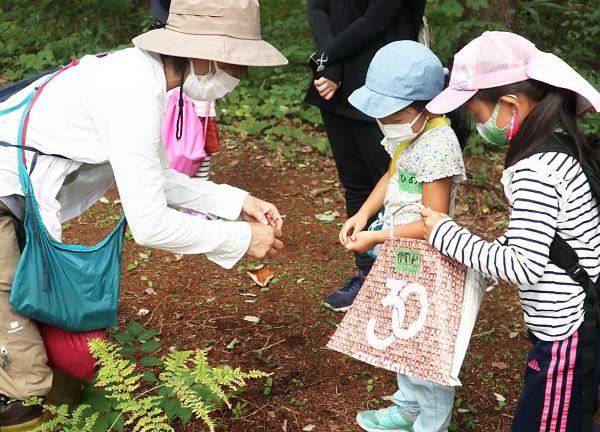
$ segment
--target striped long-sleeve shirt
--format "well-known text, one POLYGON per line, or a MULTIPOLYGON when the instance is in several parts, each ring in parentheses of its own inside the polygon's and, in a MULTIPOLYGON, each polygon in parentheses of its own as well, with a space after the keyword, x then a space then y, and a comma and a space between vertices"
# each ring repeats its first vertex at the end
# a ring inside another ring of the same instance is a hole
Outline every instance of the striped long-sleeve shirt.
POLYGON ((561 269, 549 261, 549 248, 556 231, 577 251, 581 264, 595 281, 600 273, 600 225, 598 203, 592 195, 589 185, 579 163, 569 155, 553 152, 537 154, 522 160, 504 171, 502 182, 510 205, 510 220, 506 234, 493 242, 487 242, 458 225, 449 218, 438 223, 432 232, 429 240, 433 247, 469 266, 517 285, 526 323, 535 336, 546 341, 561 340, 573 334, 583 322, 583 304, 585 295, 582 287, 575 282, 561 269))

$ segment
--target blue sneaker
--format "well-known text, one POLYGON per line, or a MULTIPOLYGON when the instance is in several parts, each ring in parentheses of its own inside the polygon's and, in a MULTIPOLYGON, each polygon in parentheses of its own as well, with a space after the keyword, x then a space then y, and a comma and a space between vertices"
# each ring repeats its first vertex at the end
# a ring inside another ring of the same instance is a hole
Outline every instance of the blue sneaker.
POLYGON ((357 423, 364 431, 371 432, 378 432, 382 431, 393 432, 413 432, 413 428, 414 420, 410 419, 403 415, 399 407, 395 405, 384 409, 367 411, 363 411, 358 414, 356 418, 357 423))
POLYGON ((349 309, 358 293, 363 285, 365 276, 363 272, 359 271, 356 275, 347 281, 344 286, 328 295, 324 302, 324 306, 336 312, 344 312, 349 309))

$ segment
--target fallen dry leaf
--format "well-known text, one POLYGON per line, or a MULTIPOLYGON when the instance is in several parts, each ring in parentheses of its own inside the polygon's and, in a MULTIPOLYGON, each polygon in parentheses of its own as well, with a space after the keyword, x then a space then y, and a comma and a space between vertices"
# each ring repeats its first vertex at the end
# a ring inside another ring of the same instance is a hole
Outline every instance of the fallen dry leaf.
POLYGON ((508 366, 506 363, 500 362, 492 362, 492 367, 498 369, 503 370, 508 368, 508 366))
POLYGON ((321 188, 316 188, 311 190, 309 193, 310 196, 314 198, 315 197, 329 191, 332 188, 330 187, 319 187, 321 188))
POLYGON ((169 255, 163 258, 162 261, 163 263, 168 264, 170 263, 182 261, 184 256, 183 254, 178 254, 174 253, 176 254, 169 255))
POLYGON ((252 280, 260 287, 266 287, 270 281, 275 276, 273 272, 267 267, 262 265, 256 267, 252 270, 248 270, 247 273, 252 280))

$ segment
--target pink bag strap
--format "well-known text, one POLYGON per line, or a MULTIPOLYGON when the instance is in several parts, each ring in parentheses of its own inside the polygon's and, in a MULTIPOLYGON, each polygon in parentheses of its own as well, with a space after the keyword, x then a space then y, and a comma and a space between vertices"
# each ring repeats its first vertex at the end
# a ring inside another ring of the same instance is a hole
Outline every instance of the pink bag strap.
MULTIPOLYGON (((33 106, 38 99, 41 93, 47 84, 55 77, 69 68, 75 66, 79 63, 78 59, 74 58, 69 65, 65 66, 59 70, 53 75, 45 82, 41 86, 36 89, 36 92, 28 107, 24 117, 22 125, 21 142, 21 146, 25 146, 28 127, 30 112, 33 106)), ((22 161, 26 168, 27 165, 25 152, 22 152, 22 161)))
MULTIPOLYGON (((179 91, 179 96, 178 103, 179 109, 177 121, 176 126, 176 140, 180 142, 183 132, 183 109, 184 105, 183 90, 182 85, 179 91)), ((203 141, 205 144, 207 133, 208 123, 208 119, 211 105, 211 101, 207 101, 206 106, 207 104, 205 115, 205 122, 203 126, 203 141)))

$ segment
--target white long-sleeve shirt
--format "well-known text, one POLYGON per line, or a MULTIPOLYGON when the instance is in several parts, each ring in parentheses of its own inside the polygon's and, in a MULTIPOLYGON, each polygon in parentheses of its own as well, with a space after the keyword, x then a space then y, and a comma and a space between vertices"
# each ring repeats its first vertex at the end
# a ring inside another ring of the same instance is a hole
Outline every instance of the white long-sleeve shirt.
POLYGON ((520 299, 524 313, 524 319, 529 328, 539 339, 550 341, 563 339, 573 334, 582 324, 584 316, 583 304, 585 296, 583 288, 569 277, 566 272, 549 261, 549 248, 557 231, 575 250, 582 265, 594 281, 600 273, 600 245, 599 204, 592 195, 589 184, 578 162, 568 155, 554 152, 537 154, 522 160, 505 171, 502 180, 510 206, 510 220, 506 234, 494 242, 487 242, 458 225, 449 218, 437 223, 428 240, 434 247, 468 266, 518 285, 520 299))
MULTIPOLYGON (((103 57, 85 56, 78 65, 56 76, 44 89, 31 111, 26 144, 48 154, 60 154, 69 160, 46 156, 39 157, 31 178, 44 223, 53 237, 61 240, 61 223, 79 215, 95 202, 115 180, 126 216, 134 238, 139 244, 174 252, 192 254, 205 253, 209 259, 229 269, 247 252, 252 232, 247 222, 237 222, 247 193, 237 188, 189 178, 168 168, 160 133, 166 98, 166 82, 160 56, 135 48, 129 48, 103 57), (220 217, 229 221, 208 221, 179 212, 169 207, 186 208, 220 217)), ((22 193, 17 166, 17 149, 0 147, 0 197, 22 193)), ((22 110, 0 117, 0 140, 17 145, 18 126, 22 110)), ((0 104, 0 110, 16 105, 30 93, 39 81, 0 104)), ((27 159, 31 161, 32 154, 27 152, 27 159)))

